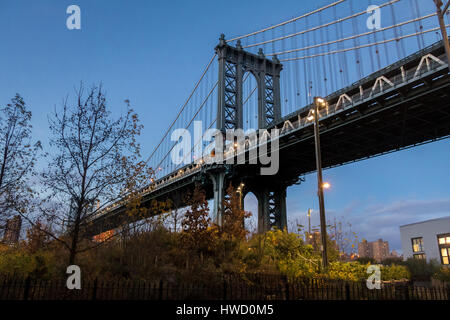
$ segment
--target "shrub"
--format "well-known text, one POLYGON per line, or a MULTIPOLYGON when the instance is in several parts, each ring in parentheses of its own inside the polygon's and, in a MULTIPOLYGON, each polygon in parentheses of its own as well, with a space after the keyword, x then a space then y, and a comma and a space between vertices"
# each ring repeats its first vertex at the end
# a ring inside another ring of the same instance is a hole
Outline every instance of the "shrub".
POLYGON ((360 263, 364 265, 369 264, 377 264, 376 260, 372 258, 368 257, 359 257, 359 258, 355 260, 360 263))
POLYGON ((276 229, 266 233, 264 241, 265 245, 264 250, 264 255, 266 259, 266 263, 274 262, 281 273, 293 278, 300 277, 313 277, 320 265, 319 259, 315 254, 312 246, 304 244, 302 239, 298 235, 293 233, 289 233, 285 230, 276 229))
MULTIPOLYGON (((329 266, 326 276, 331 279, 338 280, 355 281, 359 281, 367 279, 370 274, 367 273, 367 268, 372 264, 362 264, 358 262, 332 262, 329 266)), ((398 265, 384 266, 380 265, 381 276, 381 280, 385 281, 409 279, 410 275, 409 270, 404 266, 398 265)))
POLYGON ((56 274, 55 262, 55 258, 53 254, 49 252, 39 251, 35 253, 31 254, 24 251, 21 251, 16 251, 10 252, 0 255, 0 274, 5 275, 13 275, 23 277, 29 276, 35 278, 50 278, 56 274))
POLYGON ((330 262, 327 272, 325 276, 331 279, 337 280, 354 281, 359 281, 363 279, 367 278, 368 274, 366 272, 367 268, 369 264, 365 265, 357 262, 330 262))
POLYGON ((436 279, 447 282, 450 282, 450 268, 448 267, 443 266, 432 276, 436 279))
POLYGON ((403 264, 403 259, 399 257, 389 257, 391 258, 387 258, 383 260, 382 260, 381 264, 387 266, 394 265, 392 264, 399 265, 403 264))
POLYGON ((410 279, 411 275, 407 267, 402 265, 397 265, 393 264, 389 266, 382 266, 381 269, 381 277, 383 281, 396 280, 410 279))
POLYGON ((411 277, 414 280, 426 281, 430 280, 432 276, 438 272, 440 268, 440 264, 434 259, 428 262, 424 259, 420 259, 408 258, 403 264, 410 270, 411 277))

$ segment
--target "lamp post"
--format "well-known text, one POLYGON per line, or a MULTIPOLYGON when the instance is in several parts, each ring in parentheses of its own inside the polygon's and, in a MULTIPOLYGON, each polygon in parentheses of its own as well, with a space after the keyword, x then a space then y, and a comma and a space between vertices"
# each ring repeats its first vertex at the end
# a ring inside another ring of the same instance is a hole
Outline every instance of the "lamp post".
MULTIPOLYGON (((244 210, 243 195, 243 189, 245 185, 243 184, 245 183, 240 183, 239 187, 237 189, 237 193, 239 193, 239 208, 240 210, 244 210)), ((242 222, 242 226, 244 230, 245 228, 245 218, 243 218, 242 222)))
POLYGON ((443 5, 443 4, 442 0, 434 0, 437 10, 437 15, 439 22, 442 35, 448 63, 450 69, 450 45, 448 39, 445 22, 444 21, 444 15, 447 11, 449 7, 450 3, 450 0, 444 5, 444 9, 440 9, 443 5))
POLYGON ((245 183, 240 183, 240 184, 237 189, 237 193, 239 193, 239 207, 242 211, 244 208, 243 203, 242 199, 243 201, 243 189, 245 185, 243 184, 245 183))
POLYGON ((308 214, 307 212, 308 220, 308 241, 309 243, 309 239, 311 236, 311 215, 312 209, 308 209, 308 214))
POLYGON ((318 185, 319 211, 320 215, 321 240, 322 244, 321 246, 322 256, 322 265, 325 270, 328 266, 327 245, 326 222, 325 215, 324 199, 323 190, 324 187, 322 175, 322 166, 320 144, 319 121, 319 108, 326 106, 326 100, 320 97, 314 97, 314 125, 315 147, 316 162, 318 185))

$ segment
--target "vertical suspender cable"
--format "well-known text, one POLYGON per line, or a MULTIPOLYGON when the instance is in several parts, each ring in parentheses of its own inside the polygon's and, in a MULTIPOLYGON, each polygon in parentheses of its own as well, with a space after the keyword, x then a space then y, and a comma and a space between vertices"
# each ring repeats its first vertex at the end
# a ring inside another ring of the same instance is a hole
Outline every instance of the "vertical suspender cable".
MULTIPOLYGON (((356 68, 355 70, 357 71, 356 76, 357 79, 361 79, 363 76, 363 69, 362 71, 363 66, 361 56, 360 50, 358 48, 355 52, 356 62, 356 68)), ((356 35, 359 33, 358 22, 356 19, 352 19, 353 31, 356 35)), ((359 37, 353 39, 353 43, 355 47, 358 47, 360 43, 359 38, 359 37)), ((349 2, 351 13, 352 14, 354 13, 354 9, 352 3, 352 1, 349 2)))
MULTIPOLYGON (((416 7, 413 5, 411 5, 411 13, 413 18, 417 18, 418 14, 417 16, 416 7)), ((415 27, 415 31, 418 32, 420 31, 420 26, 421 26, 419 21, 415 21, 414 23, 415 27)), ((419 49, 421 50, 423 48, 422 43, 420 37, 416 37, 419 49)))
MULTIPOLYGON (((417 17, 420 17, 420 7, 417 0, 414 0, 415 4, 416 12, 417 17)), ((422 48, 421 49, 425 47, 426 46, 423 33, 420 34, 420 39, 422 44, 422 48)), ((422 32, 423 30, 423 26, 421 21, 418 21, 419 27, 419 31, 422 32)))
MULTIPOLYGON (((323 55, 321 59, 322 61, 322 66, 323 72, 321 75, 321 79, 323 80, 324 84, 324 90, 322 94, 322 95, 327 96, 328 94, 328 85, 327 87, 328 82, 326 81, 328 81, 327 76, 328 78, 328 72, 326 66, 326 59, 323 55)), ((323 32, 325 31, 322 29, 320 29, 320 37, 322 44, 324 41, 324 37, 323 32)), ((322 24, 322 15, 323 14, 319 13, 319 24, 322 24)))
MULTIPOLYGON (((304 84, 304 92, 303 96, 305 97, 305 101, 304 105, 308 105, 308 91, 307 74, 308 76, 306 65, 306 60, 303 60, 303 75, 302 80, 304 84)), ((302 44, 304 48, 305 46, 305 34, 304 34, 300 37, 302 37, 302 44)), ((304 22, 305 24, 307 23, 305 22, 304 22)))

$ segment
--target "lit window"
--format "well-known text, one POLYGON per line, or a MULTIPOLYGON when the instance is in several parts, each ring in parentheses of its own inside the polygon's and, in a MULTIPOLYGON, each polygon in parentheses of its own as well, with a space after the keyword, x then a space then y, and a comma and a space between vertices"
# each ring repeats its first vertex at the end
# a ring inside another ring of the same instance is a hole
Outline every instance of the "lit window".
POLYGON ((426 255, 424 254, 414 254, 413 257, 415 259, 426 259, 426 255))
POLYGON ((444 265, 448 265, 449 264, 450 248, 441 248, 441 256, 442 262, 444 265))
POLYGON ((413 238, 412 241, 412 246, 413 252, 423 252, 423 238, 421 237, 419 238, 413 238))
POLYGON ((438 242, 440 251, 441 259, 442 264, 446 265, 450 265, 450 236, 449 234, 446 234, 442 235, 438 235, 438 242))

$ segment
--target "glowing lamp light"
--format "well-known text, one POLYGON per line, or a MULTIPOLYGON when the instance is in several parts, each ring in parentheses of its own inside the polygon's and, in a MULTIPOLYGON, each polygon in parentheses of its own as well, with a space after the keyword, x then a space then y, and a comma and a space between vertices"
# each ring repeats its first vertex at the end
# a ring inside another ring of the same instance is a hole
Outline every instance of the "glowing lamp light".
POLYGON ((326 182, 322 184, 323 189, 329 189, 331 187, 330 183, 326 182))
POLYGON ((317 102, 320 104, 324 104, 325 102, 326 101, 322 98, 317 98, 317 102))

